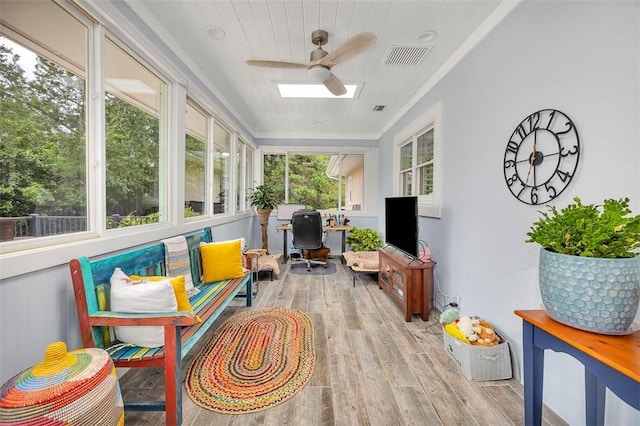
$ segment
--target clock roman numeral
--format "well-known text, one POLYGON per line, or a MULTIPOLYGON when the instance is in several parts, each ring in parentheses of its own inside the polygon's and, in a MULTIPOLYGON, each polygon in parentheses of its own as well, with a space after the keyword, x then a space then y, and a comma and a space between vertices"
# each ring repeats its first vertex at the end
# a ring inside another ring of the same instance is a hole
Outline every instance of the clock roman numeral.
POLYGON ((517 154, 519 145, 515 142, 511 140, 510 140, 507 145, 507 151, 512 153, 517 154))

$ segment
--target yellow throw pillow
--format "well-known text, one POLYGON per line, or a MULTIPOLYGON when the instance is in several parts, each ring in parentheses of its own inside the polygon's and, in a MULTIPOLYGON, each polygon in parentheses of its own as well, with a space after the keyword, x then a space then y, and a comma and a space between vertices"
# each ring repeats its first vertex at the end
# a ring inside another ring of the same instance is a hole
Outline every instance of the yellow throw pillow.
POLYGON ((245 276, 242 257, 241 244, 241 239, 218 242, 206 243, 201 242, 200 247, 203 270, 203 281, 207 283, 236 278, 245 276))
MULTIPOLYGON (((187 294, 185 284, 185 279, 183 275, 176 277, 152 276, 144 277, 132 275, 130 277, 134 281, 161 281, 170 278, 170 282, 173 289, 177 304, 178 311, 186 311, 194 313, 187 294)), ((201 322, 201 320, 198 316, 196 321, 201 322)))

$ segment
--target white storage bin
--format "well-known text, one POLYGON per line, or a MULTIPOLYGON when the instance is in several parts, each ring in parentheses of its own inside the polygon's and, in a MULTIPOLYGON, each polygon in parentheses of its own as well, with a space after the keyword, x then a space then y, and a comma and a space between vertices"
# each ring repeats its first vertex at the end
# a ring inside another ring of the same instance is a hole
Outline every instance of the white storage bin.
POLYGON ((512 378, 512 371, 510 354, 508 341, 499 333, 498 334, 502 343, 492 347, 487 347, 476 345, 469 345, 453 337, 443 329, 443 338, 445 350, 462 371, 469 380, 480 381, 507 379, 512 378))

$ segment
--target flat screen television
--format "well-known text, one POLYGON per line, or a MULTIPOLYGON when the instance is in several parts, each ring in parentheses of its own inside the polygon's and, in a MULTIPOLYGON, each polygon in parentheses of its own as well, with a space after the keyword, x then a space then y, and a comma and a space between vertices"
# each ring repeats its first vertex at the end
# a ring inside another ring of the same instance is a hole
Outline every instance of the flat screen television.
POLYGON ((391 197, 385 198, 385 239, 386 243, 404 252, 408 255, 417 258, 418 256, 418 210, 417 197, 413 196, 406 196, 402 197, 391 197))

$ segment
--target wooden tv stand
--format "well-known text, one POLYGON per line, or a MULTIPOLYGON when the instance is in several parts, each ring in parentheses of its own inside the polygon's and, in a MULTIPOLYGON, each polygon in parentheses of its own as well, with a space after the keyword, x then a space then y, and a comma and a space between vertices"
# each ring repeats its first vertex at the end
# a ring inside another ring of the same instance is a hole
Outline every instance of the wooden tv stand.
POLYGON ((412 314, 421 315, 424 321, 428 320, 431 303, 431 297, 433 285, 433 269, 436 263, 432 261, 423 262, 417 259, 413 259, 401 251, 391 246, 388 246, 379 250, 379 277, 378 281, 379 287, 387 292, 395 303, 403 310, 406 322, 411 322, 412 314))

